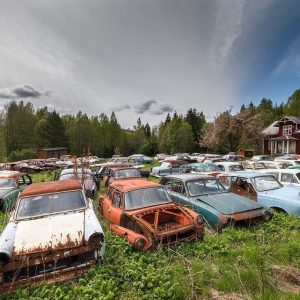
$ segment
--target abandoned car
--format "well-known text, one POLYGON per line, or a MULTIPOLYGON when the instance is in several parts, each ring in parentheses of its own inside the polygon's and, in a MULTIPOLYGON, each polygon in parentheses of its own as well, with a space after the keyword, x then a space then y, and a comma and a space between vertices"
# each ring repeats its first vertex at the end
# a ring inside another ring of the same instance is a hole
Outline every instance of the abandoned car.
POLYGON ((156 167, 153 167, 151 170, 151 175, 159 177, 169 175, 167 174, 179 173, 180 167, 187 164, 186 161, 182 160, 165 160, 167 161, 163 161, 160 166, 156 167))
POLYGON ((300 192, 299 187, 293 185, 283 186, 272 174, 268 174, 245 172, 237 172, 235 173, 218 175, 222 183, 224 183, 229 191, 247 197, 268 208, 286 213, 295 215, 300 217, 300 192))
POLYGON ((142 178, 141 172, 137 169, 133 167, 119 167, 117 168, 111 168, 109 172, 106 176, 103 177, 103 181, 105 186, 109 186, 112 182, 120 180, 138 178, 142 178))
POLYGON ((99 207, 102 214, 110 223, 110 227, 111 231, 124 238, 138 251, 144 251, 155 248, 159 245, 163 246, 167 246, 179 243, 182 239, 194 239, 202 237, 204 232, 204 221, 200 215, 189 209, 181 206, 171 201, 165 188, 157 183, 149 181, 136 179, 130 180, 116 181, 109 186, 106 196, 99 197, 99 207))
POLYGON ((16 171, 0 171, 0 209, 3 210, 8 211, 11 209, 15 202, 20 191, 24 190, 26 186, 32 183, 32 180, 30 175, 16 171))
POLYGON ((250 225, 265 220, 270 220, 272 216, 271 212, 267 210, 261 205, 254 202, 244 197, 227 192, 216 176, 180 174, 178 175, 169 175, 161 179, 161 183, 167 188, 171 199, 175 202, 189 207, 202 215, 208 225, 214 229, 218 230, 227 225, 250 225))
POLYGON ((19 286, 30 284, 34 285, 41 281, 57 282, 69 280, 79 276, 85 272, 88 267, 96 263, 104 255, 104 236, 102 228, 95 214, 91 200, 86 197, 79 182, 73 179, 69 180, 36 183, 29 186, 20 194, 16 202, 15 209, 12 213, 9 222, 0 237, 0 292, 9 292, 19 286))
POLYGON ((97 192, 100 188, 100 183, 98 179, 95 176, 90 169, 86 168, 80 168, 76 169, 70 168, 71 169, 66 169, 62 170, 60 174, 56 174, 54 179, 59 180, 73 179, 77 179, 82 185, 86 194, 87 197, 94 197, 97 193, 97 192))

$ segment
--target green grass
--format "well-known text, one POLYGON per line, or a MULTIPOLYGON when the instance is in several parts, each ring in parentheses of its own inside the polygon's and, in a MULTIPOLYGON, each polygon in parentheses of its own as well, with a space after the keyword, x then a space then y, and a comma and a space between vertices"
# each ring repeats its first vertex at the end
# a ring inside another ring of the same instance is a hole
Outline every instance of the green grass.
MULTIPOLYGON (((10 299, 133 299, 199 299, 215 297, 213 299, 241 299, 237 297, 248 299, 300 299, 300 268, 300 219, 277 213, 270 222, 247 229, 226 228, 220 235, 208 231, 203 241, 188 243, 183 243, 174 248, 166 249, 159 249, 153 252, 141 253, 134 252, 125 241, 109 232, 107 223, 100 216, 100 220, 105 230, 106 248, 106 255, 103 263, 91 268, 85 276, 74 282, 68 284, 50 285, 44 284, 37 288, 24 288, 7 297, 10 299)), ((8 221, 3 213, 0 216, 0 225, 8 221)))

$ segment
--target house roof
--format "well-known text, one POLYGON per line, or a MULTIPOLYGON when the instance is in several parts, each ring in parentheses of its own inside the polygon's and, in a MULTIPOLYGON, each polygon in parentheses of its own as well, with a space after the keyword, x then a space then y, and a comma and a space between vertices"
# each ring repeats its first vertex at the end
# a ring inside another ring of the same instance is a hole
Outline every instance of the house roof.
POLYGON ((275 135, 279 134, 279 128, 274 126, 276 125, 278 121, 273 122, 270 126, 269 126, 262 131, 262 134, 265 135, 269 136, 271 135, 275 135))
POLYGON ((279 121, 275 122, 278 124, 275 126, 279 126, 278 122, 279 123, 284 123, 286 121, 291 121, 297 124, 300 124, 300 117, 294 116, 286 116, 282 117, 279 121))

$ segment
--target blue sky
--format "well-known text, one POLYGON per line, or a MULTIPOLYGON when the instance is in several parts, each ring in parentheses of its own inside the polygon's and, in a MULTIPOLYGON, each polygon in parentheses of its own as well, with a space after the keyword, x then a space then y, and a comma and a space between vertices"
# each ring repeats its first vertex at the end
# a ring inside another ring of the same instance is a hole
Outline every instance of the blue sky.
POLYGON ((188 108, 195 107, 211 119, 219 113, 233 106, 233 110, 238 110, 242 104, 257 103, 264 97, 279 103, 286 100, 300 85, 300 2, 296 0, 181 0, 20 0, 10 1, 0 0, 0 106, 12 100, 24 99, 32 102, 35 107, 47 105, 63 114, 74 113, 80 110, 89 114, 97 115, 103 112, 109 115, 115 110, 119 121, 123 127, 131 127, 139 117, 154 126, 175 110, 184 114, 188 108))

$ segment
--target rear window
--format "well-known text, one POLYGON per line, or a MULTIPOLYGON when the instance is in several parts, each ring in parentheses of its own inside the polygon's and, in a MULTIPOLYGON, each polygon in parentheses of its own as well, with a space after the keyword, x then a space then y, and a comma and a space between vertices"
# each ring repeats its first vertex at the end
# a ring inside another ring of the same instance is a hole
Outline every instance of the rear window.
POLYGON ((75 190, 77 191, 72 191, 56 193, 37 195, 30 197, 25 197, 20 200, 17 212, 17 219, 19 220, 21 219, 37 217, 45 215, 64 212, 72 210, 76 210, 87 207, 84 196, 81 190, 75 190))
POLYGON ((124 170, 119 170, 115 171, 115 173, 114 177, 117 179, 127 178, 134 177, 141 177, 141 174, 139 170, 135 169, 122 169, 124 170))

